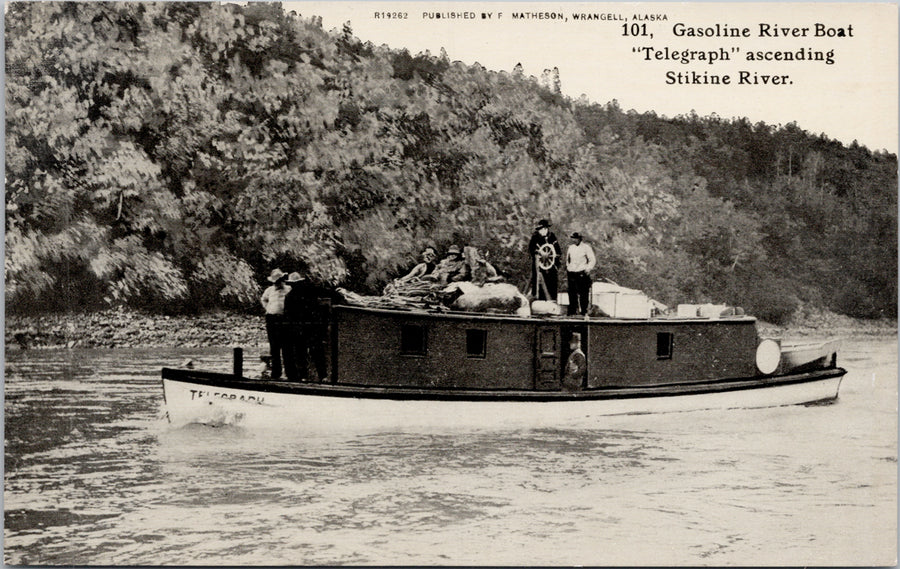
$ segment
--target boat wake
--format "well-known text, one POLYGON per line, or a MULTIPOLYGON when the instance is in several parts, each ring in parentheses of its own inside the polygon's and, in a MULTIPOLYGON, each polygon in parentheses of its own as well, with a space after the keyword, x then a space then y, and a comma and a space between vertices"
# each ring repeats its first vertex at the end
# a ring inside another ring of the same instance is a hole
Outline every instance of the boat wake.
POLYGON ((219 405, 209 405, 206 412, 196 415, 190 422, 190 424, 197 424, 216 428, 225 427, 238 427, 243 425, 245 418, 244 412, 232 409, 228 409, 219 405))

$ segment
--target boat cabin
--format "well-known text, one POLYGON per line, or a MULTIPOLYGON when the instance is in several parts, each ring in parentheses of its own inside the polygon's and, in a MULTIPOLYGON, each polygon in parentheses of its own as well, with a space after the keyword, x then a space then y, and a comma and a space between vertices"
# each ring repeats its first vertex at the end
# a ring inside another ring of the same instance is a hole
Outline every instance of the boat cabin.
POLYGON ((759 375, 755 361, 758 340, 754 317, 740 316, 710 319, 668 317, 636 320, 553 317, 541 318, 468 313, 445 313, 384 309, 340 305, 332 308, 330 335, 331 381, 336 384, 422 388, 560 391, 570 348, 571 335, 579 332, 588 367, 581 390, 635 387, 753 377, 759 375))

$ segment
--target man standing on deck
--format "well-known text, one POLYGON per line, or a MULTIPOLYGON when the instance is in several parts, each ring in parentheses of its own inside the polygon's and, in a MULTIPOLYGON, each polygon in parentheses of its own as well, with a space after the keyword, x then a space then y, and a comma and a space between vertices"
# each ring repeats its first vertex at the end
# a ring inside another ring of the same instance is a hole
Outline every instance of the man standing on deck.
POLYGON ((563 389, 570 391, 580 391, 583 387, 587 369, 586 357, 581 348, 581 334, 577 332, 573 332, 571 337, 569 345, 571 352, 567 360, 564 376, 562 382, 563 389))
POLYGON ((285 339, 287 344, 285 369, 290 381, 309 381, 309 360, 311 359, 317 375, 317 380, 323 382, 328 380, 328 370, 326 350, 330 306, 339 301, 339 297, 334 291, 315 283, 295 271, 287 278, 291 289, 285 300, 285 315, 290 331, 289 337, 285 339))
POLYGON ((279 379, 282 374, 282 355, 284 350, 283 337, 284 305, 286 296, 290 289, 284 284, 288 275, 282 272, 279 268, 274 268, 267 279, 273 284, 264 291, 261 298, 261 303, 265 311, 266 330, 270 348, 272 379, 279 379))
POLYGON ((289 381, 306 381, 308 373, 308 346, 309 324, 312 318, 308 292, 305 280, 298 272, 293 272, 286 278, 290 289, 285 299, 284 305, 285 325, 286 335, 283 339, 284 343, 284 363, 285 373, 289 381))
POLYGON ((558 272, 561 254, 561 249, 555 234, 550 231, 550 222, 543 218, 538 224, 529 242, 528 251, 532 261, 531 293, 535 299, 557 302, 558 272))
POLYGON ((591 281, 590 272, 596 264, 596 260, 593 250, 587 243, 583 243, 581 233, 575 232, 570 236, 574 241, 567 249, 566 265, 568 284, 569 305, 567 311, 568 316, 578 314, 587 315, 590 305, 590 293, 591 281))

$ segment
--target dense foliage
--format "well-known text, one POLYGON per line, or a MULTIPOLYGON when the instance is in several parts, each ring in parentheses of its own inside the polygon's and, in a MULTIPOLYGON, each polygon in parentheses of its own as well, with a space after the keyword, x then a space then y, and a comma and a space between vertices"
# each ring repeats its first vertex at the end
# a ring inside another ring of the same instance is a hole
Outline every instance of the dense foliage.
POLYGON ((527 242, 536 219, 551 218, 561 239, 577 228, 591 241, 598 255, 598 275, 645 291, 665 302, 725 301, 777 322, 805 303, 863 317, 897 316, 897 156, 810 135, 793 124, 782 127, 693 116, 666 119, 563 97, 552 72, 539 79, 452 62, 447 54, 420 54, 359 42, 348 26, 328 33, 318 20, 286 15, 278 4, 23 2, 8 5, 6 24, 6 293, 8 310, 122 304, 168 310, 194 310, 215 306, 253 306, 269 268, 306 269, 320 280, 369 293, 411 266, 423 245, 471 244, 483 249, 511 282, 523 285, 528 275, 527 242))

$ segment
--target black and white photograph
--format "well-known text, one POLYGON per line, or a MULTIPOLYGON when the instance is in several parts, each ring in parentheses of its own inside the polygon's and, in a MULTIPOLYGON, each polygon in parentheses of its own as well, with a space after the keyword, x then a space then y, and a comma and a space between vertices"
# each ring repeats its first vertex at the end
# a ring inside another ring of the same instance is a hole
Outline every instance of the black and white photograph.
POLYGON ((299 2, 7 2, 4 7, 5 160, 4 565, 19 566, 896 566, 898 535, 898 5, 894 3, 319 1, 299 2))

